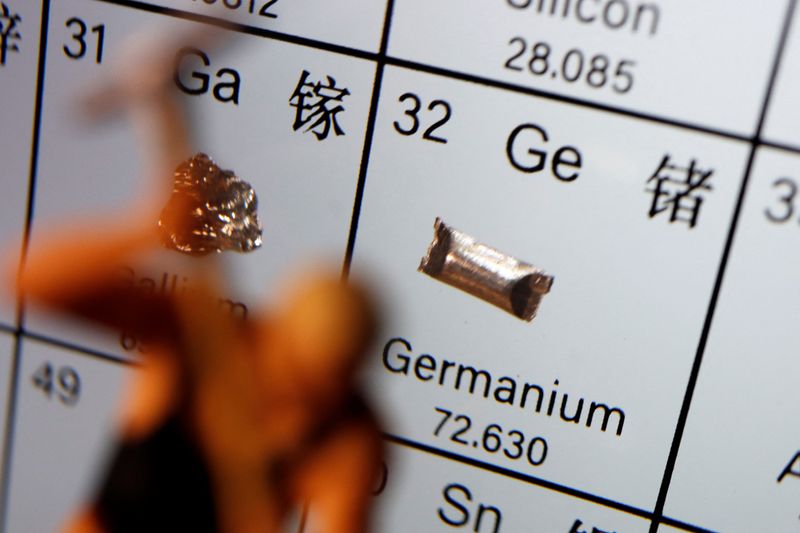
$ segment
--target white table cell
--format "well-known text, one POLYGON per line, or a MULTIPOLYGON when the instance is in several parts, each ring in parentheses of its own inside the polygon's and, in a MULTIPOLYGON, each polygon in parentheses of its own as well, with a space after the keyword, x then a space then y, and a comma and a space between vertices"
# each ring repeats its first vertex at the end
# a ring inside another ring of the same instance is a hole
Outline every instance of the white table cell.
MULTIPOLYGON (((14 336, 0 331, 0 427, 5 428, 6 426, 7 404, 11 389, 11 379, 14 349, 14 336)), ((3 457, 5 441, 4 437, 0 441, 0 457, 3 457)), ((3 465, 0 463, 0 480, 4 479, 3 465)))
POLYGON ((768 111, 763 137, 769 141, 800 147, 800 103, 797 98, 800 93, 800 12, 796 11, 782 59, 768 111))
MULTIPOLYGON (((36 93, 41 7, 41 2, 32 2, 28 0, 5 0, 3 6, 8 8, 11 21, 2 21, 4 31, 13 20, 6 49, 0 52, 0 115, 2 119, 2 141, 0 145, 0 160, 4 169, 0 174, 0 244, 4 265, 12 265, 19 254, 22 243, 27 207, 31 158, 33 121, 36 93)), ((7 287, 0 287, 0 322, 10 325, 15 324, 15 300, 7 287)))
POLYGON ((389 51, 391 56, 625 109, 750 135, 755 128, 787 3, 783 0, 732 4, 725 0, 698 2, 692 0, 650 1, 622 0, 477 0, 397 0, 394 14, 389 51))
POLYGON ((18 387, 11 466, 7 531, 11 533, 34 531, 56 531, 91 497, 100 470, 108 459, 114 434, 116 406, 127 368, 117 364, 102 361, 33 341, 25 341, 24 345, 18 387))
POLYGON ((796 354, 800 339, 797 318, 800 314, 800 288, 796 282, 800 259, 800 200, 792 194, 800 187, 800 157, 768 149, 761 149, 756 160, 705 354, 667 501, 665 514, 726 532, 789 531, 800 529, 800 427, 797 420, 800 391, 797 387, 800 364, 796 354))
POLYGON ((593 528, 606 532, 625 533, 644 532, 648 530, 649 520, 479 469, 399 446, 391 446, 385 491, 376 497, 374 529, 385 533, 416 531, 437 532, 466 531, 484 533, 500 532, 563 533, 579 532, 591 533, 593 528))
MULTIPOLYGON (((375 72, 374 64, 365 61, 245 35, 229 50, 199 49, 182 57, 183 70, 180 79, 185 91, 203 93, 186 97, 196 129, 197 151, 205 152, 223 168, 228 168, 253 186, 258 198, 258 214, 264 229, 262 249, 227 259, 232 282, 229 299, 249 306, 263 303, 280 279, 303 261, 329 260, 335 269, 340 267, 346 247, 375 72), (327 122, 315 123, 324 113, 308 118, 323 96, 340 96, 342 101, 325 103, 329 110, 342 106, 327 122), (296 91, 310 96, 297 106, 309 106, 297 122, 298 107, 289 103, 296 91), (317 86, 323 95, 313 96, 317 86)), ((75 100, 85 88, 123 65, 118 64, 124 41, 138 30, 163 25, 165 17, 101 3, 65 0, 53 6, 53 25, 77 14, 94 24, 105 23, 106 50, 103 62, 76 61, 66 57, 56 38, 48 52, 48 71, 44 119, 47 136, 43 138, 31 250, 35 253, 43 235, 76 215, 117 218, 141 191, 153 192, 142 176, 141 150, 130 124, 123 119, 91 128, 75 115, 75 100)), ((28 320, 30 329, 108 352, 120 353, 119 332, 104 337, 82 330, 74 324, 61 324, 35 311, 28 320)), ((139 282, 148 277, 159 290, 183 289, 186 273, 165 265, 146 274, 136 268, 131 276, 139 282)), ((173 32, 182 31, 194 23, 169 20, 173 32)), ((167 194, 149 200, 163 206, 167 202, 167 194)), ((164 186, 169 184, 172 176, 164 176, 164 186)))
POLYGON ((748 146, 706 136, 399 69, 387 69, 355 250, 355 272, 374 277, 384 300, 393 304, 391 316, 373 353, 373 381, 392 432, 643 508, 654 504, 732 214, 748 146), (540 267, 556 278, 550 293, 543 297, 537 318, 529 324, 416 270, 432 238, 436 216, 495 248, 540 267), (695 160, 695 172, 711 173, 696 202, 682 200, 677 221, 665 200, 675 181, 701 179, 687 168, 695 160), (511 442, 520 439, 512 430, 523 433, 525 447, 538 436, 548 441, 550 451, 542 465, 519 456, 511 442), (423 131, 442 117, 442 110, 426 111, 433 100, 447 101, 452 117, 434 132, 448 143, 425 141, 423 131), (513 459, 481 444, 491 424, 499 424, 513 459), (414 121, 405 111, 415 108, 409 92, 420 98, 419 131, 407 137, 414 121), (700 207, 694 228, 685 217, 685 207, 700 207), (436 407, 452 412, 453 418, 434 436, 443 416, 436 407), (458 414, 471 419, 471 429, 460 436, 453 435, 468 422, 455 420, 458 414), (668 154, 671 167, 658 169, 668 154))
POLYGON ((377 52, 379 48, 386 7, 386 0, 351 0, 332 2, 313 0, 149 0, 149 4, 221 18, 247 25, 332 44, 366 51, 377 52))

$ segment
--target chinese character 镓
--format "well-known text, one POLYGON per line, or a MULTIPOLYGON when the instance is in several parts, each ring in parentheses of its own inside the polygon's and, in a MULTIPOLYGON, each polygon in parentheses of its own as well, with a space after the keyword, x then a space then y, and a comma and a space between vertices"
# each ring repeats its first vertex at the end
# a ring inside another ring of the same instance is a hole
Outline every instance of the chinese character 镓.
POLYGON ((21 35, 18 30, 19 25, 22 19, 19 14, 13 14, 7 4, 0 1, 0 66, 6 64, 7 56, 8 52, 19 52, 18 44, 13 41, 21 41, 21 35))
POLYGON ((295 108, 295 118, 293 126, 294 131, 305 128, 304 132, 312 131, 319 141, 326 139, 332 129, 336 136, 345 135, 337 120, 337 114, 345 110, 342 104, 344 98, 350 94, 349 89, 336 87, 336 80, 330 76, 327 76, 327 83, 317 82, 313 83, 308 80, 310 73, 304 70, 298 83, 290 99, 290 106, 295 108))
POLYGON ((646 190, 652 194, 652 201, 648 216, 652 218, 663 213, 668 213, 670 223, 675 222, 682 222, 688 224, 691 229, 696 225, 705 192, 713 190, 709 182, 714 170, 706 170, 698 168, 696 160, 692 159, 687 167, 671 163, 671 158, 668 153, 662 159, 657 170, 646 182, 651 186, 646 190))

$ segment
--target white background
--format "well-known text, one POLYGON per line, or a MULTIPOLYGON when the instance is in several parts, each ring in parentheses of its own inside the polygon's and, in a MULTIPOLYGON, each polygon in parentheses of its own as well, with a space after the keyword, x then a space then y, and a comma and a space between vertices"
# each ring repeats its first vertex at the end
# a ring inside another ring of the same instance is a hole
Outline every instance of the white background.
MULTIPOLYGON (((366 376, 391 433, 648 510, 654 505, 750 146, 745 143, 389 66, 385 71, 354 263, 354 273, 369 277, 388 306, 387 321, 366 376), (626 409, 623 437, 558 421, 383 371, 379 360, 384 341, 401 335, 422 352, 548 387, 558 377, 562 392, 626 409), (415 271, 439 217, 491 245, 547 270, 556 280, 531 325, 415 271), (547 438, 551 448, 545 465, 535 468, 433 437, 438 405, 462 412, 484 425, 493 422, 547 438), (647 215, 651 199, 646 182, 666 152, 681 166, 696 158, 699 167, 715 170, 696 228, 647 215), (564 144, 579 148, 584 159, 580 179, 566 184, 543 172, 525 175, 511 168, 504 153, 510 130, 529 121, 547 130, 549 155, 564 144), (397 100, 408 91, 422 99, 421 132, 408 138, 394 131, 394 120, 408 125, 407 106, 397 100), (442 115, 426 108, 435 98, 450 102, 453 117, 435 133, 449 139, 445 145, 422 140, 419 134, 442 115)), ((658 36, 632 35, 509 9, 506 2, 397 0, 389 55, 680 121, 752 136, 786 3, 662 2, 658 36), (562 53, 570 48, 637 60, 634 90, 624 95, 503 70, 515 35, 548 42, 562 53)), ((779 227, 764 220, 763 208, 777 203, 772 179, 798 175, 798 157, 761 149, 755 167, 666 508, 672 518, 723 531, 788 531, 798 526, 798 490, 789 479, 778 487, 774 480, 798 448, 796 374, 796 243, 800 220, 779 227)), ((213 51, 207 72, 236 67, 243 79, 239 106, 218 103, 209 95, 191 98, 200 132, 196 146, 255 187, 265 230, 262 250, 226 261, 235 275, 230 294, 255 307, 271 298, 284 274, 319 256, 340 267, 346 245, 375 72, 375 63, 246 35, 232 52, 213 51), (351 91, 339 120, 348 135, 321 141, 291 129, 294 111, 287 103, 304 68, 318 80, 330 75, 351 91)), ((130 125, 122 118, 97 127, 81 122, 74 104, 85 88, 125 65, 118 62, 124 41, 140 29, 183 28, 191 24, 151 13, 85 0, 52 0, 33 242, 65 220, 116 213, 142 192, 141 163, 130 125), (104 65, 66 59, 61 48, 71 33, 63 24, 72 15, 106 27, 104 65)), ((87 498, 113 435, 112 419, 126 367, 28 339, 22 347, 6 531, 50 531, 87 498), (77 407, 65 407, 31 386, 30 376, 44 361, 73 366, 81 375, 84 391, 77 407)), ((452 529, 434 521, 444 483, 463 482, 507 513, 506 531, 527 530, 534 521, 543 531, 568 530, 576 517, 603 530, 646 531, 644 520, 440 458, 393 446, 390 484, 376 512, 378 531, 407 531, 419 524, 452 529)), ((38 24, 33 1, 13 5, 25 15, 25 47, 0 72, 4 172, 0 176, 0 237, 17 250, 26 200, 38 24)), ((241 14, 240 22, 367 51, 378 50, 385 5, 382 1, 321 3, 279 1, 277 22, 241 14)), ((797 144, 796 69, 797 29, 778 82, 766 134, 770 140, 797 144)), ((32 331, 109 353, 120 353, 116 334, 91 332, 33 310, 25 324, 32 331)), ((0 409, 4 410, 12 338, 3 334, 0 357, 0 409)), ((182 0, 159 4, 213 15, 204 3, 182 0)), ((11 308, 0 303, 0 322, 13 322, 11 308)))
MULTIPOLYGON (((661 13, 657 34, 651 37, 647 31, 633 34, 628 30, 610 30, 598 23, 588 25, 569 19, 539 15, 536 9, 540 2, 534 0, 526 11, 509 7, 508 0, 438 0, 400 0, 396 6, 390 50, 390 55, 566 95, 749 135, 754 127, 787 4, 784 0, 747 2, 676 0, 657 2, 661 13), (515 36, 526 38, 530 46, 543 40, 562 54, 573 48, 581 49, 587 57, 601 52, 613 59, 629 59, 636 62, 633 90, 625 94, 617 94, 609 88, 595 89, 580 83, 570 84, 558 79, 505 69, 504 64, 518 49, 507 44, 515 36)), ((607 2, 585 2, 596 11, 607 2)), ((631 7, 638 2, 625 2, 631 7)))

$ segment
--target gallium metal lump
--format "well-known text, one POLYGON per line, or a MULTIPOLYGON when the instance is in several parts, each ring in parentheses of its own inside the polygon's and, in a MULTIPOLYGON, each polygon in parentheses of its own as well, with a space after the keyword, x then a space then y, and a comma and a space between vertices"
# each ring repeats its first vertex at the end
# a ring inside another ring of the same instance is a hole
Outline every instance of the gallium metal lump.
POLYGON ((262 242, 262 228, 257 215, 257 195, 248 183, 239 179, 232 171, 221 169, 207 154, 199 153, 178 166, 175 172, 172 193, 168 202, 162 211, 158 222, 164 246, 186 254, 199 256, 226 251, 249 252, 259 248, 262 242))

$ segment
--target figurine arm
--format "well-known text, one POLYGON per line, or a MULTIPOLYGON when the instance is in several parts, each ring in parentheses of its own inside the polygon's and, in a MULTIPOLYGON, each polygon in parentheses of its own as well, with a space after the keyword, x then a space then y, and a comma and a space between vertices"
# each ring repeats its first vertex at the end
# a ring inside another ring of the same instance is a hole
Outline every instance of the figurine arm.
POLYGON ((309 501, 314 519, 320 533, 362 533, 367 531, 370 502, 381 463, 382 443, 378 430, 372 421, 365 420, 354 423, 349 423, 321 445, 312 455, 299 475, 299 496, 303 499, 309 501))
POLYGON ((99 225, 72 231, 60 231, 45 238, 29 253, 22 272, 16 278, 16 286, 20 296, 107 326, 123 329, 156 340, 176 328, 172 302, 163 297, 145 295, 123 280, 119 268, 158 243, 156 230, 135 225, 126 228, 106 229, 99 225))
POLYGON ((62 533, 105 533, 105 529, 101 525, 92 509, 86 509, 81 511, 78 515, 72 518, 65 526, 62 530, 62 533))

